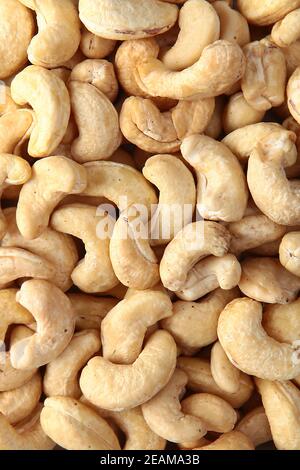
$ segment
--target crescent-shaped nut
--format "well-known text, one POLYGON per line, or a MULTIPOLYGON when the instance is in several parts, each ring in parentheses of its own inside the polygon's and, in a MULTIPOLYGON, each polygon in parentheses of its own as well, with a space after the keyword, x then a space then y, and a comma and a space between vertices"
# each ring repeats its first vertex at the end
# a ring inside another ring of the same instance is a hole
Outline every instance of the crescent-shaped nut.
POLYGON ((47 364, 43 384, 43 388, 45 395, 49 397, 60 396, 65 396, 79 399, 82 393, 79 386, 79 375, 80 371, 86 364, 90 358, 99 352, 101 345, 100 336, 97 330, 90 329, 84 330, 75 334, 66 348, 56 359, 47 364))
POLYGON ((141 290, 148 289, 156 285, 159 281, 159 265, 154 251, 151 249, 146 228, 143 217, 140 217, 138 206, 132 206, 127 210, 122 212, 115 224, 110 243, 110 257, 113 269, 117 277, 121 283, 129 287, 141 290))
POLYGON ((109 255, 109 251, 110 239, 107 233, 106 237, 97 236, 97 226, 100 219, 97 216, 97 208, 86 204, 69 204, 56 209, 51 218, 51 226, 56 231, 71 235, 82 240, 85 246, 85 256, 77 265, 72 272, 71 277, 74 284, 84 292, 89 293, 104 292, 116 286, 119 282, 113 270, 109 255))
POLYGON ((296 341, 293 346, 289 344, 279 342, 267 335, 261 324, 262 320, 262 306, 259 302, 246 298, 241 298, 233 301, 227 305, 219 317, 218 330, 218 338, 227 356, 234 365, 244 372, 257 377, 269 380, 288 380, 293 378, 300 374, 300 359, 299 361, 300 349, 299 345, 296 341))
POLYGON ((74 399, 69 397, 50 397, 45 400, 41 415, 41 425, 44 432, 55 442, 62 447, 68 450, 120 450, 119 442, 114 432, 107 422, 102 418, 96 412, 85 405, 74 399))
POLYGON ((34 125, 35 118, 35 114, 31 110, 27 109, 15 109, 17 110, 12 110, 4 114, 0 117, 0 152, 3 154, 19 154, 21 151, 21 147, 24 142, 29 139, 32 129, 34 125))
POLYGON ((70 81, 69 86, 72 109, 79 131, 79 137, 73 141, 71 149, 73 158, 80 163, 102 159, 110 157, 117 149, 121 143, 121 135, 119 125, 117 112, 109 99, 101 91, 91 84, 78 81, 70 81), (88 120, 85 118, 89 116, 88 120))
POLYGON ((180 397, 184 391, 188 380, 186 374, 179 369, 176 369, 172 377, 166 386, 154 397, 142 405, 142 409, 143 415, 149 427, 158 435, 171 442, 181 442, 197 440, 203 437, 207 432, 206 426, 202 420, 192 413, 187 410, 185 411, 181 410, 180 397))
POLYGON ((211 369, 209 360, 196 357, 179 357, 177 366, 185 372, 188 376, 188 389, 189 389, 195 392, 202 392, 212 394, 222 398, 229 403, 235 408, 239 408, 248 401, 252 394, 254 388, 250 377, 242 372, 240 375, 239 389, 234 393, 229 393, 220 388, 215 382, 211 372, 211 369))
POLYGON ((179 347, 188 354, 192 354, 201 348, 213 343, 217 338, 217 325, 219 316, 221 312, 228 303, 239 296, 238 288, 227 291, 221 289, 217 289, 206 297, 198 302, 177 301, 173 303, 173 315, 161 321, 162 328, 168 331, 174 338, 179 347))
POLYGON ((261 395, 264 407, 270 426, 273 440, 278 450, 299 450, 300 448, 300 398, 300 391, 292 382, 282 382, 256 379, 256 384, 261 395))
POLYGON ((229 393, 236 393, 240 386, 240 372, 229 360, 219 341, 217 341, 214 345, 211 351, 211 372, 214 379, 217 385, 223 390, 229 393))
POLYGON ((151 220, 151 245, 155 246, 166 243, 172 239, 185 225, 191 223, 196 201, 196 190, 193 175, 185 165, 177 158, 171 155, 155 155, 147 160, 142 171, 145 178, 157 187, 159 191, 159 200, 157 208, 151 220))
POLYGON ((10 424, 15 424, 27 418, 34 410, 37 406, 42 393, 42 381, 41 376, 38 371, 28 382, 18 388, 8 391, 0 392, 0 411, 7 419, 10 424))
POLYGON ((163 54, 161 59, 168 69, 173 70, 182 70, 194 64, 199 58, 204 48, 220 38, 220 20, 214 8, 205 0, 187 0, 180 10, 178 22, 180 30, 175 44, 163 54))
POLYGON ((234 154, 222 143, 203 135, 193 135, 184 139, 181 148, 182 155, 193 168, 195 168, 198 182, 197 193, 197 207, 203 219, 219 220, 227 222, 231 222, 239 220, 243 217, 247 206, 248 196, 248 191, 245 177, 241 166, 234 154), (223 169, 220 175, 220 167, 223 169))
POLYGON ((300 300, 298 299, 286 305, 266 305, 264 311, 262 324, 268 335, 280 342, 288 343, 292 344, 300 338, 300 325, 299 310, 300 300))
POLYGON ((295 300, 300 289, 300 279, 285 269, 276 258, 260 257, 258 258, 247 258, 243 260, 241 264, 242 268, 242 275, 239 283, 239 287, 242 292, 249 297, 258 301, 274 304, 285 304, 295 300))
POLYGON ((260 0, 238 0, 237 5, 239 10, 248 21, 249 22, 261 26, 268 25, 272 24, 281 19, 287 14, 300 6, 300 0, 274 0, 265 2, 260 0))
POLYGON ((213 451, 244 451, 255 450, 253 444, 249 438, 241 432, 237 431, 232 431, 224 434, 212 443, 199 448, 194 449, 192 450, 213 451))
POLYGON ((144 206, 150 211, 151 205, 157 204, 157 198, 154 190, 140 172, 130 166, 114 162, 98 161, 100 162, 91 162, 83 165, 87 172, 87 178, 88 182, 86 187, 82 194, 83 196, 104 197, 118 206, 119 210, 123 211, 133 204, 144 206))
POLYGON ((184 286, 190 271, 195 265, 199 261, 210 254, 217 256, 223 256, 228 250, 230 242, 230 236, 226 228, 215 222, 201 221, 190 224, 184 227, 167 246, 164 252, 160 265, 160 274, 163 285, 170 290, 175 292, 180 290, 184 286))
POLYGON ((23 283, 20 290, 17 294, 17 301, 24 307, 32 313, 37 323, 37 332, 32 336, 19 341, 11 347, 10 352, 12 366, 18 369, 26 369, 34 367, 39 367, 50 362, 62 353, 69 343, 73 335, 75 325, 73 309, 67 296, 58 288, 49 282, 41 280, 30 280, 23 283))
POLYGON ((272 436, 270 427, 269 422, 267 417, 263 406, 261 406, 252 410, 243 417, 236 427, 236 430, 241 432, 247 436, 253 443, 255 447, 259 446, 268 442, 272 441, 272 436))
POLYGON ((177 350, 175 342, 170 334, 161 330, 159 330, 150 336, 143 350, 136 361, 131 365, 120 365, 114 364, 101 357, 96 357, 90 360, 82 372, 80 380, 80 385, 84 395, 92 403, 102 408, 117 411, 133 408, 148 401, 160 391, 169 381, 172 376, 175 369, 176 363, 177 350))
POLYGON ((178 13, 178 9, 175 5, 171 5, 157 0, 79 0, 79 15, 82 22, 86 28, 95 34, 104 38, 118 40, 123 40, 145 38, 160 34, 169 29, 173 26, 177 19, 178 13))
POLYGON ((80 23, 77 9, 73 0, 34 0, 21 0, 21 3, 35 11, 37 16, 37 22, 39 29, 38 33, 31 41, 28 48, 28 59, 32 64, 48 68, 52 68, 60 66, 73 57, 77 50, 80 42, 80 23))
POLYGON ((42 67, 32 65, 27 67, 14 78, 11 84, 11 92, 13 100, 18 104, 23 105, 30 104, 35 113, 35 122, 31 133, 28 147, 28 151, 31 156, 36 158, 48 156, 61 142, 66 132, 70 116, 70 100, 67 88, 62 80, 56 75, 50 71, 42 67))
POLYGON ((35 27, 33 17, 29 10, 17 0, 0 0, 0 42, 1 46, 0 53, 0 80, 9 77, 18 71, 27 61, 27 48, 34 34, 35 27))
POLYGON ((55 444, 44 432, 41 426, 40 421, 41 407, 38 407, 29 417, 14 427, 8 422, 7 418, 0 413, 0 426, 1 430, 0 437, 0 450, 20 451, 21 450, 51 450, 54 448, 55 444))
POLYGON ((3 211, 7 224, 6 232, 1 242, 2 247, 12 248, 14 247, 26 250, 44 259, 53 265, 56 272, 53 281, 64 291, 68 290, 71 286, 72 282, 71 278, 71 274, 78 260, 78 255, 76 246, 74 240, 68 235, 59 233, 49 227, 46 228, 41 235, 33 240, 28 240, 22 236, 17 226, 16 219, 16 207, 8 208, 3 211))
POLYGON ((257 110, 247 102, 242 92, 239 92, 232 95, 226 105, 222 116, 223 126, 225 133, 228 134, 236 130, 252 124, 259 123, 262 121, 265 115, 265 111, 257 110))
POLYGON ((4 343, 8 328, 12 325, 18 324, 22 324, 27 325, 33 322, 33 318, 30 312, 20 305, 16 300, 17 289, 2 289, 0 292, 0 343, 4 343))
POLYGON ((237 42, 241 47, 249 43, 251 39, 250 36, 249 26, 247 21, 242 14, 233 8, 230 4, 230 2, 222 1, 214 1, 213 6, 217 13, 219 17, 220 21, 220 39, 229 40, 227 41, 237 42))
POLYGON ((275 23, 272 29, 271 36, 273 42, 280 47, 284 48, 289 46, 295 42, 300 39, 300 30, 299 26, 300 16, 300 8, 294 10, 289 13, 281 20, 275 23))
POLYGON ((103 355, 104 358, 112 362, 122 364, 132 364, 138 357, 141 351, 147 329, 161 320, 172 315, 172 303, 168 296, 162 292, 147 290, 145 291, 139 291, 130 297, 125 299, 119 303, 107 313, 101 324, 101 332, 103 355))
POLYGON ((139 87, 145 92, 152 96, 162 96, 178 100, 185 99, 206 98, 218 96, 223 93, 243 76, 245 68, 245 59, 242 51, 236 43, 232 43, 228 41, 220 40, 211 44, 204 49, 201 56, 196 63, 180 72, 172 72, 160 61, 156 59, 146 59, 138 64, 134 74, 136 80, 139 87))
POLYGON ((237 413, 230 404, 220 397, 206 393, 200 393, 196 394, 193 394, 183 400, 181 405, 184 413, 194 416, 200 419, 208 431, 220 433, 228 432, 232 431, 237 420, 237 413))
POLYGON ((85 168, 79 164, 65 157, 53 156, 37 161, 32 168, 32 176, 30 180, 24 184, 21 190, 17 207, 16 218, 18 227, 23 237, 27 239, 33 239, 39 237, 47 227, 52 212, 59 202, 68 194, 77 194, 82 192, 86 188, 87 182, 87 176, 85 168))

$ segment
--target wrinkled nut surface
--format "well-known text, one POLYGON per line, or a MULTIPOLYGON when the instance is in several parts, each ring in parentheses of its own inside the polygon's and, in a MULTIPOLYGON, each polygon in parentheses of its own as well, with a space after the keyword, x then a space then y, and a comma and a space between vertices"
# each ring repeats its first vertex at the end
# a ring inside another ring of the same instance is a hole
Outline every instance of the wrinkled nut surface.
POLYGON ((299 342, 294 342, 293 345, 277 341, 268 335, 262 326, 262 304, 248 298, 233 300, 233 301, 227 305, 219 317, 218 328, 218 338, 225 352, 229 359, 236 367, 244 372, 257 377, 270 380, 288 380, 296 377, 300 373, 299 347, 299 342))
POLYGON ((118 440, 114 432, 107 422, 94 411, 85 405, 70 397, 51 397, 46 399, 41 414, 41 425, 44 432, 56 443, 66 449, 71 450, 119 450, 120 448, 118 440))
POLYGON ((177 20, 178 12, 177 6, 157 0, 79 0, 79 15, 82 22, 86 27, 90 31, 97 35, 108 39, 123 40, 144 38, 154 36, 170 29, 177 20))
POLYGON ((124 365, 114 364, 101 357, 96 357, 90 360, 82 372, 80 380, 80 385, 83 393, 87 399, 97 406, 114 411, 121 411, 127 409, 133 408, 146 402, 158 393, 169 381, 175 369, 177 352, 175 342, 170 334, 164 331, 156 331, 148 340, 143 350, 135 362, 131 365, 124 365))

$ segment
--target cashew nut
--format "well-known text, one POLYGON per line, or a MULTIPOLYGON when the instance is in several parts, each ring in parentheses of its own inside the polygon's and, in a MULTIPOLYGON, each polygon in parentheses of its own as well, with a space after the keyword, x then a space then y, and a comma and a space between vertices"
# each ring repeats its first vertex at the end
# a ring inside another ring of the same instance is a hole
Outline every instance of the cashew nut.
POLYGON ((270 427, 268 419, 265 412, 264 407, 261 406, 252 410, 243 417, 236 427, 236 430, 241 432, 247 436, 253 443, 255 447, 259 446, 268 442, 272 440, 272 436, 270 427))
POLYGON ((271 38, 272 36, 272 41, 276 43, 280 47, 284 48, 289 46, 300 38, 299 20, 300 18, 300 9, 296 9, 291 12, 285 16, 282 20, 275 23, 272 29, 271 38))
POLYGON ((286 305, 269 305, 265 306, 262 324, 267 333, 276 340, 280 342, 290 343, 291 344, 300 338, 300 326, 299 309, 300 301, 298 299, 286 305))
POLYGON ((106 57, 113 52, 116 45, 116 41, 108 39, 103 38, 92 33, 85 28, 84 28, 81 35, 80 48, 81 52, 89 59, 102 59, 106 57))
POLYGON ((300 262, 298 250, 299 250, 300 232, 290 232, 283 237, 280 244, 279 251, 279 255, 281 264, 290 272, 299 277, 300 275, 300 262))
POLYGON ((28 109, 16 109, 18 110, 13 110, 6 113, 0 117, 0 152, 3 154, 17 154, 21 153, 21 149, 22 145, 29 137, 31 133, 35 117, 34 113, 28 109))
POLYGON ((211 351, 211 372, 214 379, 216 383, 220 388, 228 393, 236 393, 240 386, 240 372, 229 360, 226 354, 219 341, 214 344, 214 345, 211 351))
POLYGON ((236 42, 242 47, 250 42, 250 33, 248 24, 245 18, 239 12, 232 8, 228 2, 224 1, 214 1, 213 6, 217 13, 219 17, 220 21, 220 39, 236 42))
POLYGON ((238 92, 230 97, 229 101, 226 106, 223 113, 223 127, 227 135, 228 134, 238 129, 245 127, 245 126, 261 122, 264 118, 265 112, 264 110, 258 110, 251 106, 245 98, 243 92, 238 92))
POLYGON ((298 67, 291 76, 288 82, 287 89, 287 100, 288 106, 290 113, 299 124, 300 122, 299 109, 300 105, 299 94, 299 83, 300 71, 300 67, 298 67))
POLYGON ((249 22, 260 26, 272 24, 281 19, 287 14, 300 6, 300 0, 274 0, 265 2, 260 0, 237 0, 237 4, 238 8, 241 12, 246 18, 249 22))
POLYGON ((193 449, 196 450, 212 451, 225 450, 230 451, 234 450, 245 451, 254 450, 253 444, 247 436, 242 433, 238 431, 232 431, 224 434, 212 443, 199 448, 193 449))

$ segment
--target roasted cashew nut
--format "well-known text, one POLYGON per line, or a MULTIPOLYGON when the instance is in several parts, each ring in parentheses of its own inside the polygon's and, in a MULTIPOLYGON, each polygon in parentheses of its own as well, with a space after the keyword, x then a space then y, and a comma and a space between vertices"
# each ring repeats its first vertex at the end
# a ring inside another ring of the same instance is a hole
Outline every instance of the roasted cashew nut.
POLYGON ((185 226, 174 238, 167 246, 160 264, 160 274, 163 285, 171 291, 179 291, 185 284, 190 271, 198 261, 211 254, 215 256, 223 256, 228 250, 230 242, 230 236, 226 229, 221 225, 214 222, 200 221, 185 226))
POLYGON ((79 15, 82 22, 86 28, 95 34, 104 38, 118 40, 135 39, 144 38, 160 34, 170 29, 177 20, 178 12, 176 5, 172 5, 156 0, 79 0, 79 15))
POLYGON ((179 369, 176 369, 171 379, 165 387, 154 397, 142 405, 142 409, 143 415, 148 425, 155 433, 171 442, 182 442, 196 440, 201 438, 206 434, 207 430, 203 421, 195 415, 186 411, 184 412, 181 410, 180 397, 185 388, 188 379, 185 373, 179 369))
POLYGON ((240 220, 243 216, 246 209, 248 197, 248 193, 245 176, 240 164, 234 154, 223 144, 209 137, 202 135, 194 135, 184 139, 181 148, 182 155, 188 162, 195 169, 198 181, 198 185, 197 206, 201 216, 206 219, 230 222, 240 220), (223 169, 220 174, 220 167, 223 169))
POLYGON ((43 382, 43 389, 46 396, 54 397, 55 396, 66 396, 79 399, 81 395, 81 391, 78 382, 78 375, 83 366, 85 366, 89 359, 98 352, 101 346, 100 336, 98 330, 89 329, 74 334, 74 335, 66 349, 54 360, 47 364, 46 370, 43 382))
POLYGON ((20 105, 30 104, 35 112, 35 122, 30 137, 28 148, 29 154, 34 157, 44 157, 50 154, 60 143, 66 132, 70 116, 70 100, 67 88, 62 80, 56 75, 50 71, 42 67, 32 65, 27 67, 14 78, 11 84, 11 92, 13 100, 20 105))
POLYGON ((37 161, 32 168, 32 177, 21 189, 16 215, 17 224, 21 234, 27 239, 33 239, 39 237, 47 226, 52 212, 59 202, 68 194, 77 194, 82 192, 85 188, 87 184, 87 177, 85 168, 77 163, 64 157, 57 156, 53 156, 37 161))
POLYGON ((72 272, 71 277, 75 285, 79 287, 84 292, 89 293, 104 292, 114 287, 118 284, 118 280, 113 270, 109 255, 109 249, 110 239, 98 236, 97 231, 97 225, 99 220, 97 218, 97 208, 93 206, 82 204, 73 204, 60 207, 53 214, 51 218, 51 224, 52 228, 60 232, 74 236, 80 239, 84 242, 86 253, 84 259, 79 262, 72 272))
POLYGON ((90 360, 82 372, 80 380, 80 385, 83 393, 88 400, 99 407, 115 411, 121 411, 125 409, 133 408, 148 401, 160 391, 169 381, 175 369, 177 352, 175 343, 171 335, 164 331, 160 330, 151 335, 139 357, 132 365, 120 365, 114 364, 101 357, 96 357, 90 360))
POLYGON ((300 374, 300 362, 299 358, 300 350, 299 344, 296 342, 292 345, 285 343, 281 343, 267 335, 261 324, 262 318, 262 305, 256 301, 246 298, 241 298, 233 301, 225 307, 219 318, 218 329, 218 338, 226 354, 232 363, 241 370, 251 375, 268 380, 288 380, 293 378, 300 374))
POLYGON ((46 399, 41 414, 41 425, 44 432, 56 443, 66 449, 71 450, 120 450, 119 442, 114 432, 107 422, 102 418, 96 412, 85 405, 74 399, 69 397, 52 397, 46 399))
POLYGON ((172 315, 172 304, 168 296, 162 292, 147 290, 145 291, 140 291, 118 303, 114 308, 107 313, 101 324, 101 333, 103 353, 103 357, 112 362, 122 364, 132 364, 138 357, 142 349, 144 339, 147 329, 161 320, 172 315))
POLYGON ((63 292, 55 286, 46 281, 38 280, 30 280, 23 283, 20 290, 17 294, 16 298, 19 303, 33 314, 37 322, 37 332, 32 336, 19 341, 11 347, 10 352, 12 366, 18 369, 26 369, 34 367, 39 367, 50 362, 61 354, 69 343, 73 335, 75 323, 74 318, 74 314, 69 300, 63 292))
POLYGON ((39 29, 38 33, 31 41, 28 48, 28 59, 32 64, 48 68, 59 67, 73 57, 78 48, 80 41, 80 23, 76 6, 72 0, 21 0, 21 3, 35 11, 37 16, 37 22, 39 29))

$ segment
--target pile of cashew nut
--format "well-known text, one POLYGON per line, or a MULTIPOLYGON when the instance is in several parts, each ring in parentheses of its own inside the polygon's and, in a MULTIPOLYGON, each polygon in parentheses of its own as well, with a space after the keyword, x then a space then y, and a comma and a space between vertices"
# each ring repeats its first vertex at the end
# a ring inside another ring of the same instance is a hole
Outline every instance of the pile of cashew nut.
POLYGON ((252 450, 266 444, 280 450, 300 450, 300 0, 0 0, 0 184, 1 196, 0 227, 0 450, 51 450, 57 446, 70 450, 252 450))

